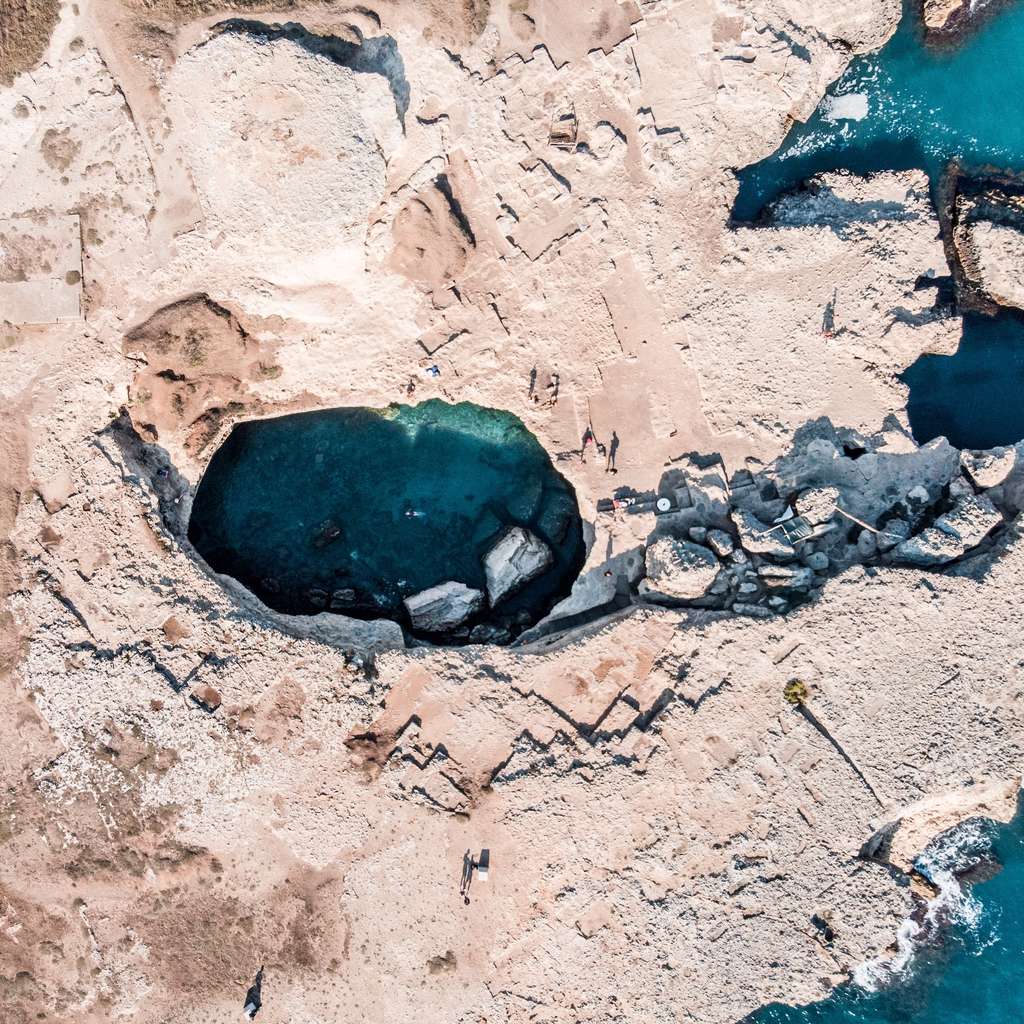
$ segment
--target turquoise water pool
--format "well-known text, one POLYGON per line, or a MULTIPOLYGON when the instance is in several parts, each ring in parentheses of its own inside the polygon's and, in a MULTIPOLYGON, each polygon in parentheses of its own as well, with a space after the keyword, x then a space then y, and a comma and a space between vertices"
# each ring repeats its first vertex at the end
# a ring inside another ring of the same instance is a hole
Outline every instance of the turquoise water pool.
MULTIPOLYGON (((1017 1, 987 20, 957 48, 926 48, 916 4, 907 5, 899 30, 881 52, 855 60, 806 124, 795 125, 776 154, 739 172, 740 185, 732 216, 738 221, 756 221, 769 203, 816 173, 841 169, 864 173, 880 170, 922 168, 929 174, 934 200, 945 168, 955 159, 972 168, 1024 169, 1024 4, 1017 1), (843 105, 864 116, 858 120, 837 117, 843 105)), ((970 314, 965 317, 960 347, 953 356, 923 356, 902 375, 909 388, 908 414, 914 437, 920 444, 942 435, 959 447, 982 448, 1024 439, 1024 413, 1019 398, 1024 389, 1024 319, 1007 312, 993 317, 970 314)))
POLYGON ((555 469, 543 447, 514 415, 465 403, 452 405, 433 399, 416 406, 392 406, 387 409, 345 408, 304 413, 238 424, 213 457, 197 488, 189 525, 189 540, 212 568, 239 580, 273 609, 289 614, 312 614, 328 609, 365 618, 387 617, 406 622, 402 598, 450 579, 484 590, 483 554, 509 525, 524 525, 548 543, 555 555, 552 567, 483 617, 499 621, 514 633, 534 622, 569 591, 583 561, 582 526, 573 489, 555 469))
MULTIPOLYGON (((804 1007, 769 1006, 747 1019, 750 1024, 1019 1024, 1024 1017, 1024 884, 1024 813, 1020 813, 1008 826, 991 829, 993 854, 1003 869, 989 879, 972 886, 969 891, 952 890, 944 905, 954 920, 937 938, 916 947, 910 964, 895 981, 873 992, 854 984, 842 987, 829 999, 804 1007)), ((953 860, 963 852, 952 850, 953 860)))

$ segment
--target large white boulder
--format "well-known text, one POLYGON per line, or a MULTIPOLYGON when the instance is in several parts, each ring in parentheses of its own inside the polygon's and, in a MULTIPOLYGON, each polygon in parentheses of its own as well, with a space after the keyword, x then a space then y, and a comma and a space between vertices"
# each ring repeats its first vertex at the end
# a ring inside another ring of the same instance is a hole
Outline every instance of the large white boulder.
POLYGON ((992 449, 976 451, 966 450, 961 452, 961 464, 976 486, 985 489, 1003 484, 1014 468, 1017 461, 1017 450, 1013 447, 997 447, 992 449))
POLYGON ((643 595, 657 601, 659 597, 674 600, 693 600, 704 596, 718 576, 719 562, 712 551, 701 545, 668 537, 661 537, 648 546, 646 553, 647 577, 641 588, 643 595))
POLYGON ((487 584, 487 593, 492 606, 496 605, 503 599, 546 570, 553 562, 553 554, 546 544, 525 528, 516 526, 509 529, 484 556, 484 567, 487 584))
POLYGON ((406 598, 404 602, 414 629, 433 634, 447 632, 460 626, 476 613, 483 606, 484 596, 482 592, 458 581, 447 581, 406 598))

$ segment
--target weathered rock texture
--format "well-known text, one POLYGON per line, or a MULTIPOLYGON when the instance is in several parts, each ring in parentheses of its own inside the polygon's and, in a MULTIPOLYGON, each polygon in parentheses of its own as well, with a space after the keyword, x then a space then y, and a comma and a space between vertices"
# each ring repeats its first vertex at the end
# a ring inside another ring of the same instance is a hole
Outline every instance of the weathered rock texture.
POLYGON ((553 558, 550 548, 530 531, 522 527, 512 527, 505 532, 484 557, 484 567, 487 583, 488 597, 492 606, 496 605, 506 597, 515 592, 544 571, 551 565, 553 558))
POLYGON ((718 575, 719 563, 714 553, 706 547, 688 541, 662 537, 653 542, 646 550, 646 578, 643 584, 643 593, 652 598, 683 599, 695 599, 704 596, 718 575))
POLYGON ((1024 309, 1024 281, 1020 261, 1024 256, 1024 183, 1014 177, 1001 176, 974 178, 954 168, 946 185, 949 194, 947 246, 956 276, 961 305, 989 313, 997 312, 1001 308, 1024 309))
POLYGON ((1 53, 0 222, 41 241, 18 282, 61 295, 60 316, 4 315, 0 330, 0 691, 0 1019, 195 1024, 236 1020, 257 968, 266 965, 260 1022, 676 1021, 730 1024, 768 1001, 812 1001, 888 946, 918 897, 893 866, 859 856, 869 838, 932 799, 946 802, 933 827, 1010 802, 974 798, 1020 778, 1024 470, 1017 455, 1004 475, 938 442, 920 449, 907 436, 900 371, 925 351, 952 352, 961 330, 918 280, 949 273, 922 175, 827 176, 779 205, 765 226, 730 226, 736 167, 769 154, 857 53, 880 47, 897 26, 899 0, 526 3, 317 5, 176 0, 83 0, 65 5, 42 62, 47 6, 13 63, 1 53), (559 616, 520 647, 402 648, 399 628, 331 613, 289 622, 201 568, 180 534, 195 483, 223 434, 237 418, 332 405, 383 405, 412 394, 502 406, 521 416, 572 482, 587 520, 588 564, 559 616), (687 607, 636 606, 647 546, 660 537, 702 546, 720 565, 714 581, 687 607), (941 523, 957 534, 955 563, 927 571, 899 563, 895 549, 941 523), (814 539, 789 538, 777 521, 808 495, 814 539), (490 879, 459 895, 464 856, 490 849, 490 879), (74 235, 82 251, 74 268, 56 241, 74 235), (828 942, 811 922, 822 913, 833 923, 828 942), (801 706, 783 697, 799 681, 801 706))
POLYGON ((480 609, 484 602, 484 593, 457 582, 449 581, 410 596, 404 602, 414 628, 433 633, 445 633, 464 623, 480 609))

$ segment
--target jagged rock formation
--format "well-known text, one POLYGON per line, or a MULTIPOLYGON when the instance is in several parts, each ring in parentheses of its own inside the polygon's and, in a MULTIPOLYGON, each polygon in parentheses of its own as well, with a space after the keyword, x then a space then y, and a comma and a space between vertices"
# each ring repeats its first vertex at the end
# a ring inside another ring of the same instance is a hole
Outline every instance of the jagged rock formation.
POLYGON ((948 30, 953 22, 961 17, 965 9, 974 5, 967 0, 922 0, 924 25, 931 32, 940 32, 948 30))
POLYGON ((549 547, 531 532, 522 527, 511 527, 501 536, 484 556, 484 567, 487 584, 487 594, 492 607, 542 573, 552 564, 553 556, 549 547))
POLYGON ((404 603, 414 628, 429 633, 444 634, 463 624, 483 606, 484 594, 459 582, 449 581, 415 594, 405 599, 404 603))
POLYGON ((948 249, 957 279, 960 304, 992 314, 1001 308, 1024 309, 1024 275, 1021 270, 1021 260, 1024 256, 1024 186, 1015 178, 1007 176, 972 177, 954 168, 945 187, 949 194, 947 218, 948 249))
POLYGON ((660 537, 646 548, 646 577, 641 586, 641 594, 651 599, 685 600, 703 597, 719 574, 719 563, 714 553, 702 545, 669 537, 660 537))

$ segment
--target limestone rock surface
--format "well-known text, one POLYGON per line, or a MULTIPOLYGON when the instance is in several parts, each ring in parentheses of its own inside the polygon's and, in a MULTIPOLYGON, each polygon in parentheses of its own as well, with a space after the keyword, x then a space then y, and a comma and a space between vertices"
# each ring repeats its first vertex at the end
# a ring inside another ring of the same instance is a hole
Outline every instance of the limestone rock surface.
POLYGON ((966 231, 966 246, 976 270, 978 284, 991 299, 1000 306, 1024 309, 1024 233, 1015 226, 980 220, 969 225, 966 231))
POLYGON ((461 625, 482 608, 485 594, 458 581, 447 581, 405 598, 403 602, 415 629, 428 633, 444 633, 461 625))
POLYGON ((661 537, 652 543, 646 550, 646 577, 644 589, 645 595, 654 599, 660 597, 678 600, 690 600, 699 598, 706 594, 718 575, 720 565, 714 553, 702 545, 669 537, 661 537))
POLYGON ((967 0, 923 0, 923 17, 926 28, 930 30, 941 30, 946 28, 954 18, 959 17, 968 6, 974 6, 967 0))
POLYGON ((998 486, 1006 481, 1018 463, 1018 453, 1015 447, 999 447, 983 451, 974 451, 966 450, 961 452, 961 465, 977 487, 985 489, 998 486))
POLYGON ((897 560, 924 567, 941 565, 961 556, 977 545, 1004 520, 989 498, 983 494, 962 497, 950 511, 936 519, 935 524, 900 544, 894 550, 894 555, 897 560))
POLYGON ((493 607, 505 598, 545 571, 553 563, 553 555, 549 547, 541 540, 523 527, 515 526, 506 531, 484 557, 484 564, 488 597, 493 607))

